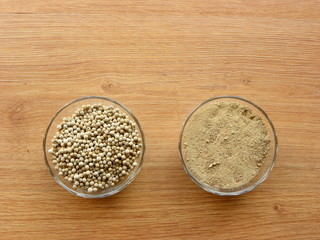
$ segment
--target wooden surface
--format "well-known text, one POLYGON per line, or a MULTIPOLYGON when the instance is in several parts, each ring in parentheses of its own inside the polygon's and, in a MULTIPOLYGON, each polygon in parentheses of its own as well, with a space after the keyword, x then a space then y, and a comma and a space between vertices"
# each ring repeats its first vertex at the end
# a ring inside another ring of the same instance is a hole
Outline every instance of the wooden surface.
POLYGON ((54 1, 40 0, 0 0, 0 145, 0 239, 199 239, 320 239, 320 153, 320 1, 242 1, 238 0, 224 1, 155 1, 58 0, 54 1), (63 189, 53 180, 45 166, 42 151, 42 138, 51 117, 66 102, 86 95, 101 95, 119 100, 135 113, 144 129, 147 147, 145 162, 141 172, 133 183, 121 193, 105 199, 85 199, 74 196, 63 189), (262 107, 270 116, 276 128, 280 144, 278 157, 274 170, 266 181, 252 192, 238 197, 221 197, 209 194, 195 185, 182 169, 178 154, 178 138, 183 122, 190 111, 205 99, 221 95, 238 95, 251 100, 262 107))

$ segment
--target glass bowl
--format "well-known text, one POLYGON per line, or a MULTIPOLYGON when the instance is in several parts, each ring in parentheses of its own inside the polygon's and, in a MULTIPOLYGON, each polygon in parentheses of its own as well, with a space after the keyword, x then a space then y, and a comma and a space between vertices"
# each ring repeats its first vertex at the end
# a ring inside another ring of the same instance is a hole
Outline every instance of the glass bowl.
POLYGON ((43 144, 43 150, 44 154, 45 162, 51 174, 57 183, 70 192, 78 196, 88 198, 101 198, 105 197, 110 196, 117 193, 126 187, 132 182, 139 172, 141 168, 143 163, 143 159, 145 151, 145 141, 143 132, 141 126, 136 118, 133 113, 120 103, 114 100, 105 97, 95 96, 89 96, 76 99, 70 102, 65 105, 54 115, 49 124, 44 137, 43 144), (75 110, 83 105, 88 104, 94 104, 96 103, 100 103, 107 106, 112 105, 118 108, 129 116, 129 119, 135 122, 140 136, 142 140, 141 155, 136 159, 137 165, 131 171, 127 177, 114 185, 100 191, 96 192, 90 192, 86 191, 79 188, 75 189, 73 188, 71 183, 65 180, 63 176, 59 176, 54 164, 52 162, 52 158, 48 151, 51 147, 52 142, 51 141, 57 131, 57 125, 61 123, 64 117, 68 117, 72 115, 75 110))
POLYGON ((193 110, 187 118, 184 124, 180 135, 179 148, 180 158, 184 169, 190 178, 199 186, 205 190, 211 193, 223 196, 233 196, 242 194, 250 191, 256 187, 266 179, 271 171, 274 165, 276 159, 278 144, 276 132, 274 127, 271 121, 268 116, 260 107, 246 99, 240 97, 232 96, 221 96, 217 97, 211 98, 202 103, 193 110), (264 160, 257 174, 251 181, 246 184, 236 188, 230 189, 223 189, 219 188, 206 184, 202 182, 192 173, 188 167, 184 158, 184 154, 183 150, 182 141, 185 128, 189 120, 194 113, 200 108, 210 102, 235 102, 246 106, 253 110, 257 114, 259 115, 265 124, 271 141, 270 144, 270 150, 268 154, 264 160))

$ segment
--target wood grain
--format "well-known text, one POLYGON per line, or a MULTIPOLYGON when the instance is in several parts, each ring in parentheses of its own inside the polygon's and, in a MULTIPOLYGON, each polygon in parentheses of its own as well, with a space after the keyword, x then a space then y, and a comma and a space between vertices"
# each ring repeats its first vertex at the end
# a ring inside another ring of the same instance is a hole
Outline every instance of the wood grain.
POLYGON ((286 0, 256 1, 233 0, 229 1, 173 1, 137 0, 111 1, 99 0, 39 1, 1 0, 0 5, 0 175, 0 239, 7 239, 253 239, 320 239, 320 164, 319 160, 320 138, 320 36, 319 1, 290 1, 286 0), (43 161, 42 138, 50 118, 63 104, 75 98, 89 95, 103 95, 118 100, 134 112, 143 127, 146 136, 147 152, 143 169, 135 181, 122 192, 109 198, 92 200, 79 198, 68 193, 54 182, 43 161), (205 99, 220 95, 236 95, 244 97, 258 104, 269 114, 275 125, 280 143, 276 166, 267 180, 252 192, 238 197, 229 198, 212 195, 197 187, 183 171, 178 154, 178 138, 184 120, 190 111, 205 99))

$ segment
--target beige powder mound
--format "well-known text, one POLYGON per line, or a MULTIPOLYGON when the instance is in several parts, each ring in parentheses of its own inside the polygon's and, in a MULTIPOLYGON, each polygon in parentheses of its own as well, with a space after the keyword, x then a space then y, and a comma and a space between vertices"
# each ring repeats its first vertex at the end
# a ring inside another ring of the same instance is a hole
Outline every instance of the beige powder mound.
POLYGON ((200 182, 222 189, 231 189, 239 187, 246 184, 255 177, 270 149, 270 138, 266 127, 261 117, 245 105, 233 102, 209 102, 196 110, 190 118, 185 127, 182 138, 182 154, 185 160, 186 165, 189 170, 200 182))

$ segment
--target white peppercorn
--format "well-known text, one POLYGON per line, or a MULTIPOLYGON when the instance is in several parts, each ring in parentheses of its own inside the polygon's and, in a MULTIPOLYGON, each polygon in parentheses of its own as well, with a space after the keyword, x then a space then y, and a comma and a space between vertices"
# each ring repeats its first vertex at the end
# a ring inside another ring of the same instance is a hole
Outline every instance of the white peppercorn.
POLYGON ((126 177, 138 164, 136 160, 141 154, 142 140, 136 127, 137 125, 123 112, 111 105, 107 107, 101 104, 83 105, 83 106, 75 111, 70 117, 65 117, 61 123, 57 126, 58 131, 52 140, 52 147, 47 151, 52 157, 52 161, 59 175, 72 184, 73 188, 80 188, 90 193, 100 191, 111 186, 114 186, 126 177))

